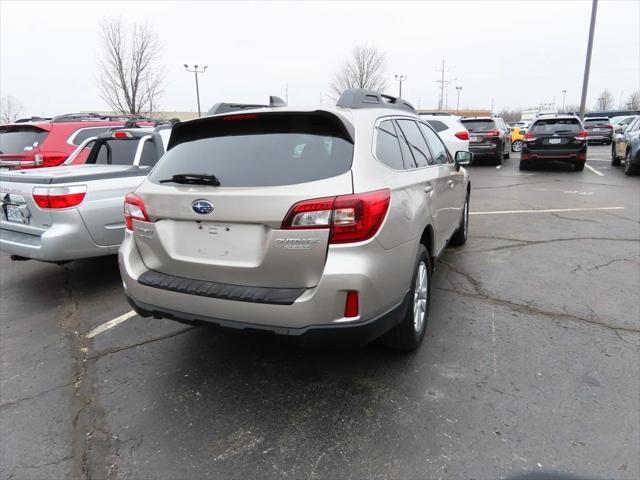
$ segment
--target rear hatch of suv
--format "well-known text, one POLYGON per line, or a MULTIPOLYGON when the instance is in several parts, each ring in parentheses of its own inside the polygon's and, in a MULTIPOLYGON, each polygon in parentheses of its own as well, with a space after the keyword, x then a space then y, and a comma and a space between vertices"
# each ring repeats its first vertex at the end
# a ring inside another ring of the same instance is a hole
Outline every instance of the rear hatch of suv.
POLYGON ((586 136, 583 131, 580 121, 576 118, 551 118, 537 120, 531 127, 525 136, 525 140, 527 147, 530 151, 543 152, 557 152, 561 154, 565 153, 569 154, 578 151, 583 147, 586 136))
POLYGON ((500 134, 498 127, 493 119, 462 119, 461 122, 469 132, 469 138, 470 146, 479 145, 483 144, 488 145, 495 144, 500 134))
POLYGON ((181 277, 239 285, 290 288, 307 288, 318 285, 326 259, 330 230, 316 226, 282 230, 283 221, 294 204, 311 199, 320 199, 306 204, 300 212, 317 209, 318 205, 327 204, 332 208, 334 196, 353 194, 351 170, 353 155, 353 141, 349 121, 326 111, 304 112, 285 112, 242 113, 207 118, 179 124, 173 129, 168 151, 148 178, 135 193, 142 200, 151 221, 145 228, 134 228, 136 244, 146 266, 157 272, 181 277))
POLYGON ((34 125, 6 125, 0 127, 0 168, 12 168, 19 167, 23 162, 28 163, 32 163, 36 154, 40 147, 47 137, 49 132, 46 128, 34 125))

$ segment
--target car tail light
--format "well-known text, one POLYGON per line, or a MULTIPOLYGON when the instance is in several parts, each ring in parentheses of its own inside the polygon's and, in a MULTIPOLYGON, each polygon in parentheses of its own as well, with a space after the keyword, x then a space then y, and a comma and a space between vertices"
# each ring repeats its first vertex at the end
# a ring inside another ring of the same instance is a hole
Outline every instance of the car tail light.
POLYGON ((36 153, 34 156, 34 164, 37 166, 58 166, 68 158, 68 154, 61 152, 44 152, 42 153, 36 153))
POLYGON ((520 161, 526 161, 530 159, 530 155, 528 154, 521 154, 520 161))
POLYGON ((574 137, 577 140, 581 140, 586 141, 588 137, 588 132, 585 130, 584 130, 580 132, 574 137))
POLYGON ((524 140, 527 141, 535 141, 536 139, 536 137, 534 133, 532 132, 527 132, 524 136, 524 140))
POLYGON ((488 137, 497 137, 500 135, 500 131, 498 129, 494 129, 485 133, 484 135, 488 137))
POLYGON ((464 131, 460 131, 455 133, 455 135, 458 139, 463 140, 469 140, 469 132, 465 130, 464 131))
POLYGON ((45 187, 35 187, 33 190, 33 198, 36 205, 42 209, 62 209, 76 207, 82 202, 86 194, 87 188, 85 185, 79 185, 77 186, 45 187))
POLYGON ((133 221, 134 219, 147 222, 150 222, 143 199, 132 193, 126 195, 124 203, 124 213, 126 228, 129 230, 133 230, 133 221))
POLYGON ((298 202, 289 211, 282 224, 282 229, 286 230, 297 229, 330 229, 329 243, 334 244, 361 242, 369 239, 377 233, 387 213, 391 195, 390 190, 385 189, 367 193, 315 199, 298 202))
POLYGON ((357 291, 348 291, 346 297, 344 316, 346 318, 353 318, 359 316, 359 295, 357 291))

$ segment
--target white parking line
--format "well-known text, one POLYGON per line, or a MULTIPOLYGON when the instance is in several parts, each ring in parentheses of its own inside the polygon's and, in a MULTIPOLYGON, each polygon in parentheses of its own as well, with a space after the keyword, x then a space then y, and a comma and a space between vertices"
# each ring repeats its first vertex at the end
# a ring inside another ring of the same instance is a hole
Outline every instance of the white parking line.
POLYGON ((622 210, 626 207, 618 206, 616 207, 605 207, 583 208, 550 209, 542 209, 520 210, 491 211, 481 212, 469 212, 469 215, 479 215, 502 214, 525 213, 552 213, 569 212, 592 211, 615 210, 622 210))
POLYGON ((88 338, 92 338, 114 327, 123 322, 136 315, 135 311, 130 311, 105 323, 95 328, 89 332, 86 336, 88 338))
POLYGON ((605 175, 589 165, 585 163, 585 167, 592 171, 594 173, 595 173, 600 176, 604 176, 605 175))

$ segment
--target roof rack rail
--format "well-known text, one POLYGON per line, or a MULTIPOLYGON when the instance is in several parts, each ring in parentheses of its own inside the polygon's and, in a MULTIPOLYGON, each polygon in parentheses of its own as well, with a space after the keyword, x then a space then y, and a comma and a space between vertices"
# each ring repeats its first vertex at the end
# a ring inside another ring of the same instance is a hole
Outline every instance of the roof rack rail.
POLYGON ((50 118, 48 118, 37 116, 32 116, 32 117, 16 119, 11 123, 23 123, 30 122, 43 121, 50 120, 50 118))
POLYGON ((356 109, 365 108, 381 108, 404 109, 416 113, 414 106, 404 99, 395 97, 372 90, 364 89, 346 89, 340 96, 336 105, 339 107, 356 109))
POLYGON ((269 105, 261 104, 253 104, 231 103, 222 102, 214 104, 207 112, 206 116, 210 116, 218 114, 227 113, 250 109, 265 108, 286 107, 287 103, 277 96, 269 96, 269 105))
POLYGON ((453 114, 448 112, 442 111, 423 111, 421 110, 417 112, 421 115, 438 116, 453 116, 453 114))
POLYGON ((51 123, 57 123, 90 120, 117 121, 117 120, 132 121, 153 121, 144 115, 132 114, 102 114, 91 112, 81 112, 79 113, 69 113, 56 116, 51 119, 51 123))

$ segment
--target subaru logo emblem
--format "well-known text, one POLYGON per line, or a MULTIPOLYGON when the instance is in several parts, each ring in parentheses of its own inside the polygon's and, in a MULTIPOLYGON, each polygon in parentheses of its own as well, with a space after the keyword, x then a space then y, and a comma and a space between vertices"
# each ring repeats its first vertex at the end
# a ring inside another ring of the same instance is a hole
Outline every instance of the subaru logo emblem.
POLYGON ((202 199, 192 202, 192 209, 195 213, 203 215, 209 214, 213 212, 214 208, 213 204, 207 200, 202 199))

